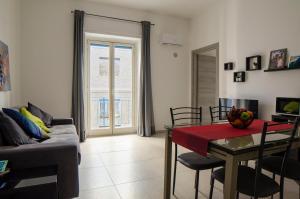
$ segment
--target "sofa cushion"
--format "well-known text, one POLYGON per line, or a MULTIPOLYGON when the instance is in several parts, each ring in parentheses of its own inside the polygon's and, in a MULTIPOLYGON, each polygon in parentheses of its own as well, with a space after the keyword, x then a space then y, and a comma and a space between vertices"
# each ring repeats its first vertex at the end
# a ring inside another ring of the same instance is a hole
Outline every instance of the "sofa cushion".
POLYGON ((77 135, 75 126, 73 125, 55 125, 57 126, 52 126, 50 129, 51 132, 50 135, 67 134, 72 134, 77 135))
POLYGON ((4 113, 2 112, 0 112, 0 132, 3 137, 4 141, 5 139, 5 144, 10 145, 17 145, 15 146, 26 144, 36 144, 37 142, 33 140, 28 136, 26 134, 20 126, 11 118, 4 113))
POLYGON ((41 129, 31 121, 24 116, 20 113, 13 109, 11 109, 3 108, 3 112, 7 114, 9 116, 14 120, 16 121, 19 126, 23 129, 28 136, 38 139, 46 139, 50 137, 41 129))
POLYGON ((42 144, 47 143, 65 143, 72 144, 77 146, 78 154, 78 159, 80 164, 81 157, 80 150, 79 137, 78 137, 76 129, 74 125, 68 124, 70 125, 56 125, 51 127, 53 128, 50 128, 51 132, 49 134, 51 138, 42 142, 42 144))
POLYGON ((26 108, 27 107, 22 107, 20 110, 21 114, 38 126, 44 131, 47 133, 51 132, 50 131, 48 127, 47 128, 43 121, 39 118, 30 113, 26 108))
POLYGON ((44 111, 38 107, 29 102, 28 103, 28 110, 34 115, 39 118, 44 122, 47 127, 51 127, 51 123, 52 123, 53 116, 48 113, 44 111))
POLYGON ((46 140, 42 142, 42 144, 49 143, 69 143, 69 144, 73 143, 77 145, 78 141, 78 138, 72 134, 55 134, 57 135, 53 135, 52 134, 51 139, 46 140))
POLYGON ((74 125, 56 125, 51 128, 51 133, 49 133, 51 139, 45 141, 42 143, 48 143, 65 142, 69 143, 71 142, 76 143, 78 149, 78 153, 80 151, 79 140, 76 129, 74 125))

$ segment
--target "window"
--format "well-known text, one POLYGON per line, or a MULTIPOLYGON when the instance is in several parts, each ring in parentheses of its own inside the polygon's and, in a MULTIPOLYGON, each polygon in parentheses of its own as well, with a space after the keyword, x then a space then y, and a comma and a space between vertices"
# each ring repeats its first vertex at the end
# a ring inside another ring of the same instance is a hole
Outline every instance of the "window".
POLYGON ((88 41, 87 49, 88 55, 88 98, 89 103, 88 114, 88 122, 89 130, 98 133, 117 133, 126 130, 131 130, 135 129, 135 87, 135 64, 138 62, 135 59, 135 43, 124 43, 104 42, 92 40, 93 41, 88 41))

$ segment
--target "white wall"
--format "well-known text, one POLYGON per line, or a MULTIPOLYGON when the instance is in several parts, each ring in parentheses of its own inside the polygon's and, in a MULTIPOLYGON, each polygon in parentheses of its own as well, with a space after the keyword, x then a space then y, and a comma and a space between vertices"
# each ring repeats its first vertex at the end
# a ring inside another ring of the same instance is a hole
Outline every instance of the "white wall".
MULTIPOLYGON (((89 12, 98 14, 137 20, 149 20, 156 25, 152 29, 151 37, 152 53, 151 51, 153 94, 155 121, 157 130, 163 130, 165 124, 170 122, 169 109, 170 106, 180 106, 188 104, 188 72, 186 69, 189 63, 188 38, 189 24, 188 20, 169 16, 164 16, 153 13, 83 1, 67 0, 28 0, 22 2, 21 8, 22 26, 21 30, 22 34, 22 92, 22 102, 26 103, 30 101, 39 105, 52 114, 59 117, 70 116, 71 108, 72 67, 73 33, 73 16, 70 12, 75 9, 81 9, 89 12), (183 47, 165 46, 160 45, 159 40, 162 33, 170 33, 178 35, 183 41, 183 47), (178 53, 178 58, 173 58, 173 51, 178 53)), ((90 17, 86 17, 85 31, 89 32, 105 34, 114 34, 124 36, 137 37, 141 37, 141 30, 139 25, 90 17)))
MULTIPOLYGON (((268 67, 269 55, 270 51, 283 48, 288 48, 289 54, 292 55, 300 55, 300 41, 299 37, 300 27, 300 17, 299 13, 300 5, 300 0, 267 0, 261 1, 257 0, 247 1, 243 0, 238 2, 237 42, 237 62, 238 66, 245 65, 245 57, 250 55, 260 54, 263 56, 262 65, 268 67), (255 10, 255 14, 253 14, 252 10, 255 10)), ((275 109, 275 96, 292 97, 300 97, 300 85, 299 83, 300 71, 296 70, 297 71, 289 71, 269 73, 265 73, 261 71, 248 72, 247 82, 244 84, 238 84, 236 93, 238 97, 245 98, 256 98, 260 100, 262 117, 265 118, 270 118, 271 113, 274 113, 275 109)))
MULTIPOLYGON (((84 1, 70 0, 28 0, 21 2, 21 31, 15 25, 8 30, 1 29, 0 33, 6 42, 13 42, 10 46, 11 56, 17 56, 18 42, 18 32, 21 32, 22 78, 21 77, 22 103, 30 101, 39 105, 58 117, 70 116, 71 104, 72 62, 73 36, 73 17, 70 11, 74 9, 80 9, 93 13, 139 20, 148 20, 156 24, 152 30, 152 72, 154 107, 156 125, 158 130, 162 130, 165 123, 169 123, 168 107, 186 105, 190 103, 190 51, 219 41, 220 47, 220 58, 219 87, 220 97, 247 98, 255 98, 260 100, 262 117, 268 119, 275 110, 275 96, 300 96, 298 78, 300 71, 292 71, 269 73, 261 71, 248 72, 247 83, 233 83, 233 71, 223 71, 223 62, 233 61, 237 64, 235 70, 245 70, 245 57, 257 54, 263 55, 263 66, 267 66, 270 50, 282 48, 288 48, 291 55, 300 54, 299 35, 300 30, 298 9, 300 5, 300 0, 228 0, 220 2, 200 12, 199 16, 189 21, 184 19, 131 9, 123 8, 84 1), (163 46, 158 43, 162 33, 170 33, 178 35, 183 41, 183 47, 163 46), (180 55, 177 59, 172 56, 175 51, 180 55)), ((141 37, 140 29, 138 25, 90 17, 86 17, 86 31, 90 32, 135 37, 141 37)), ((9 13, 11 20, 17 22, 17 14, 1 7, 4 10, 0 14, 9 13)), ((4 105, 8 103, 10 94, 2 93, 4 105)), ((18 96, 18 83, 13 82, 14 87, 12 94, 18 96)), ((14 9, 18 9, 16 1, 5 1, 7 5, 15 5, 14 9)), ((12 67, 14 61, 18 63, 18 59, 11 58, 12 67)), ((19 72, 14 72, 12 76, 18 76, 19 72)), ((18 82, 17 78, 13 78, 18 82)))
POLYGON ((269 54, 271 50, 283 48, 288 48, 290 55, 300 55, 300 41, 299 37, 300 27, 300 17, 299 12, 300 4, 299 0, 233 0, 228 0, 213 6, 196 18, 192 20, 191 40, 191 49, 200 48, 215 42, 220 42, 220 96, 225 97, 258 99, 260 102, 260 110, 262 118, 266 119, 270 119, 271 114, 275 111, 275 96, 300 97, 300 92, 299 79, 300 71, 289 71, 269 73, 264 73, 263 70, 259 71, 247 72, 247 78, 245 83, 233 83, 233 72, 229 71, 224 71, 223 66, 224 62, 234 61, 236 65, 235 70, 245 70, 245 57, 258 54, 263 55, 262 66, 267 67, 269 58, 269 54))
POLYGON ((20 28, 19 30, 20 22, 20 4, 19 0, 0 0, 0 40, 8 45, 9 49, 10 74, 11 80, 12 91, 4 91, 0 92, 0 107, 5 107, 18 105, 20 102, 20 57, 19 53, 20 47, 20 28))

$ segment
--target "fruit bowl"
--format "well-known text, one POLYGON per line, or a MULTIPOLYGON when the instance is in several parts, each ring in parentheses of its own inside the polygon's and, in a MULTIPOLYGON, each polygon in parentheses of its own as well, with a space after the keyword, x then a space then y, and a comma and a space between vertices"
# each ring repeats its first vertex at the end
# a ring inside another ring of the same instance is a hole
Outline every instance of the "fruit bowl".
POLYGON ((227 114, 227 118, 230 124, 235 128, 244 129, 248 127, 252 123, 254 119, 253 114, 252 112, 242 108, 240 109, 238 109, 234 107, 232 107, 231 111, 227 114))

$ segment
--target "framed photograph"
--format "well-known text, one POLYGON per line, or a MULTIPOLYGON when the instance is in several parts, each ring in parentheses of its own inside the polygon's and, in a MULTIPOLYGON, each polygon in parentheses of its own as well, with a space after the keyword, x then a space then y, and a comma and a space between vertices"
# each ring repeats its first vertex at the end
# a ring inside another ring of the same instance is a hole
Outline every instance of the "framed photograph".
POLYGON ((0 91, 7 91, 11 90, 10 80, 9 65, 9 57, 8 46, 4 43, 1 40, 0 42, 0 91))
POLYGON ((240 72, 234 72, 234 82, 245 82, 245 74, 247 74, 243 71, 238 71, 240 72))
POLYGON ((227 62, 229 63, 225 63, 224 66, 224 70, 233 70, 234 64, 233 62, 227 62))
POLYGON ((261 70, 261 56, 257 55, 258 56, 247 57, 246 60, 246 70, 248 71, 257 70, 261 70))
POLYGON ((287 49, 281 49, 277 50, 271 51, 270 55, 269 68, 269 69, 274 70, 278 69, 282 69, 286 68, 287 53, 287 49))
POLYGON ((300 68, 300 55, 298 56, 291 56, 289 60, 289 63, 288 68, 292 68, 290 69, 295 68, 300 68))

